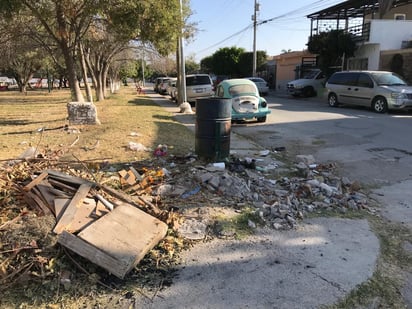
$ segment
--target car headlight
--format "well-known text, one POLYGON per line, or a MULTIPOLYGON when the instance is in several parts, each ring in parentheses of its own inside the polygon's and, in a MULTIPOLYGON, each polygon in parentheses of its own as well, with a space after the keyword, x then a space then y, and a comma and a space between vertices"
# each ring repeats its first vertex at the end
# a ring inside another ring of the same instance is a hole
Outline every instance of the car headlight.
POLYGON ((407 99, 407 95, 405 93, 397 92, 392 92, 391 95, 392 98, 395 99, 407 99))
POLYGON ((295 89, 299 89, 303 88, 303 85, 297 84, 295 84, 294 87, 295 89))
POLYGON ((266 106, 267 108, 267 102, 264 100, 262 100, 261 105, 261 107, 265 108, 266 106))

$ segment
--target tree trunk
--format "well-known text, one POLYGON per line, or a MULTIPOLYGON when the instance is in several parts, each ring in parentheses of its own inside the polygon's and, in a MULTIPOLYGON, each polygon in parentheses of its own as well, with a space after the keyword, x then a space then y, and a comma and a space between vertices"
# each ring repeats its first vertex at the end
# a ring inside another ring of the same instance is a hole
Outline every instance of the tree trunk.
POLYGON ((56 9, 56 13, 59 33, 60 35, 58 42, 62 51, 66 66, 67 71, 70 90, 71 92, 72 100, 78 102, 84 102, 84 98, 79 85, 75 68, 74 52, 76 47, 75 45, 70 48, 69 36, 63 7, 63 3, 58 3, 56 9))
POLYGON ((86 92, 87 99, 89 102, 93 102, 92 92, 91 89, 90 85, 88 81, 88 71, 85 58, 84 48, 82 44, 80 42, 79 44, 80 60, 82 68, 83 78, 84 83, 86 92))
POLYGON ((102 80, 103 84, 103 94, 106 99, 107 96, 107 79, 109 68, 109 66, 107 62, 105 62, 103 68, 102 80))
POLYGON ((104 96, 104 86, 103 73, 100 69, 96 74, 97 83, 96 92, 97 101, 103 101, 105 97, 104 96))

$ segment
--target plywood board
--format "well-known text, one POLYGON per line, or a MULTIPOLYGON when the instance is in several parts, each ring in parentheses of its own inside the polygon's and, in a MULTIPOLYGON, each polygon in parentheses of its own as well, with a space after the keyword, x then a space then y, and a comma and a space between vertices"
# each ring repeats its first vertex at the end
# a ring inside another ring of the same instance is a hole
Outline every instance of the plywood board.
POLYGON ((122 279, 127 272, 129 265, 124 263, 123 261, 120 261, 99 249, 76 236, 72 234, 65 231, 61 231, 63 232, 58 236, 58 242, 65 247, 105 269, 109 271, 114 275, 122 279))
MULTIPOLYGON (((78 237, 106 253, 112 257, 119 261, 120 265, 128 265, 127 271, 130 271, 145 255, 150 250, 162 239, 165 237, 168 228, 165 223, 135 207, 125 203, 118 206, 111 212, 106 215, 84 229, 78 235, 78 237)), ((114 274, 122 271, 114 264, 112 269, 106 269, 114 274)), ((105 267, 103 264, 99 266, 105 267)))

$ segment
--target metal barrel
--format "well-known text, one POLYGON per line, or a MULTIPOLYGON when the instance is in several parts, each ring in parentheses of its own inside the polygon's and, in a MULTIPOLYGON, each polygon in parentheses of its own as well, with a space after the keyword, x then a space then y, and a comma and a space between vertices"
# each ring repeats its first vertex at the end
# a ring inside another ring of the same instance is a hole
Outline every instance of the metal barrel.
POLYGON ((230 149, 231 114, 232 106, 232 99, 212 98, 202 98, 196 100, 196 111, 195 134, 195 151, 199 158, 214 161, 224 161, 229 157, 230 149))

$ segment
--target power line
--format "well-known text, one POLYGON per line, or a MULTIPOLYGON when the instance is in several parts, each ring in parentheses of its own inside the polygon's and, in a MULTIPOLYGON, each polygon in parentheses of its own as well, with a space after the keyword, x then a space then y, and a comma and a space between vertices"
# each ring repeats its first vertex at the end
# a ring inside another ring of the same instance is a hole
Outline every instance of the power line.
MULTIPOLYGON (((324 3, 325 2, 330 1, 332 0, 319 0, 315 2, 301 7, 283 14, 264 20, 257 23, 257 25, 260 25, 272 22, 283 18, 287 16, 292 14, 301 13, 309 9, 313 11, 313 10, 321 7, 324 3)), ((201 53, 213 48, 238 35, 252 28, 253 27, 253 23, 252 23, 247 26, 233 34, 210 46, 206 48, 199 51, 197 53, 201 53)))
POLYGON ((250 24, 244 28, 220 41, 204 49, 199 51, 199 53, 203 52, 217 46, 234 37, 249 29, 253 27, 253 24, 250 24))

